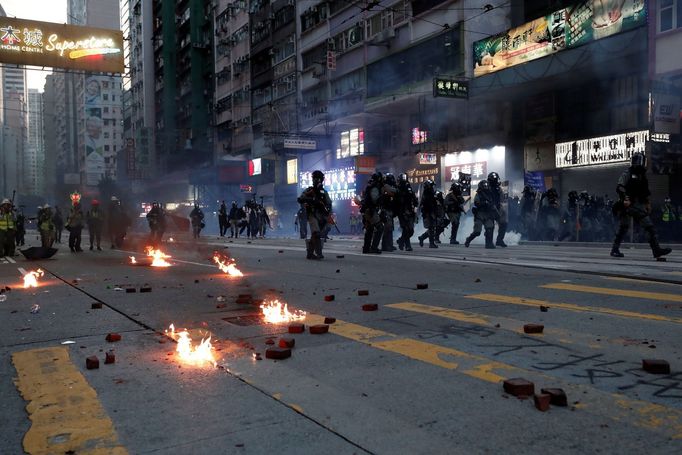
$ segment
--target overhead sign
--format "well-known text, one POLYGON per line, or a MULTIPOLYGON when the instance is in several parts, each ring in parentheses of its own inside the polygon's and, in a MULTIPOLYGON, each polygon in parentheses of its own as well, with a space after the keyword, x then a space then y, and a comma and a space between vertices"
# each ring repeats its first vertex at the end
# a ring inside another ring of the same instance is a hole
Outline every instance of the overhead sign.
POLYGON ((291 149, 316 150, 317 148, 317 144, 315 140, 309 140, 303 139, 291 138, 289 139, 284 139, 283 147, 291 149))
POLYGON ((557 11, 510 30, 474 43, 474 77, 478 77, 508 68, 550 55, 568 48, 574 48, 590 42, 642 26, 647 24, 647 0, 608 2, 587 0, 557 11))
POLYGON ((364 133, 363 129, 356 128, 348 131, 340 132, 340 146, 337 150, 337 159, 347 158, 353 156, 364 155, 364 133))
MULTIPOLYGON (((412 129, 411 139, 412 145, 417 145, 426 143, 428 141, 429 137, 428 131, 421 129, 417 127, 412 129)), ((419 163, 422 164, 424 163, 419 163)))
POLYGON ((447 78, 439 78, 437 77, 433 79, 433 97, 446 97, 453 98, 468 99, 469 95, 469 85, 467 81, 460 81, 447 78))
POLYGON ((555 151, 556 168, 564 168, 597 165, 629 161, 634 152, 645 153, 649 135, 649 131, 634 132, 561 143, 556 144, 555 151))
POLYGON ((286 164, 287 170, 287 184, 294 184, 298 182, 298 159, 295 158, 287 160, 286 164))
POLYGON ((93 72, 124 73, 123 38, 121 30, 113 30, 36 21, 5 17, 0 17, 0 63, 60 68, 93 72))
POLYGON ((459 180, 459 174, 462 173, 471 175, 472 181, 478 181, 487 178, 487 164, 486 160, 481 162, 476 162, 464 164, 459 164, 452 166, 446 167, 446 181, 454 181, 459 180))
POLYGON ((376 170, 376 157, 372 156, 356 156, 355 159, 355 166, 356 174, 373 174, 376 170))
MULTIPOLYGON (((351 200, 356 194, 356 179, 354 166, 327 170, 323 171, 325 176, 324 186, 332 201, 339 200, 351 200)), ((305 189, 312 186, 312 172, 301 172, 299 175, 299 184, 300 188, 305 189)))

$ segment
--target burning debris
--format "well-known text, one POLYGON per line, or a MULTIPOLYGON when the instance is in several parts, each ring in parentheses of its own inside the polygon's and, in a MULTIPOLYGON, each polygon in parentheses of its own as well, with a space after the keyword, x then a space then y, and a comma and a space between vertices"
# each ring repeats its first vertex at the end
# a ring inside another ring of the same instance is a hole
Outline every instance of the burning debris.
POLYGON ((151 266, 154 267, 170 267, 172 264, 165 260, 172 257, 164 253, 160 250, 154 248, 148 245, 145 249, 145 253, 152 259, 151 266))
POLYGON ((297 310, 290 312, 286 303, 283 303, 276 299, 267 301, 260 305, 260 306, 265 322, 276 324, 302 320, 306 318, 307 313, 305 311, 297 310))
POLYGON ((219 269, 224 273, 232 277, 243 277, 244 275, 236 266, 236 261, 231 258, 223 256, 216 252, 213 257, 213 261, 217 264, 219 269))
POLYGON ((41 269, 37 269, 39 270, 27 272, 23 278, 24 284, 24 288, 34 288, 38 287, 38 279, 44 275, 44 271, 41 269))
POLYGON ((189 332, 185 329, 179 332, 175 331, 174 323, 164 333, 177 341, 177 346, 176 351, 181 361, 190 365, 200 366, 207 362, 211 364, 215 367, 217 363, 214 356, 214 348, 211 342, 210 335, 207 339, 202 338, 199 344, 194 347, 189 332))

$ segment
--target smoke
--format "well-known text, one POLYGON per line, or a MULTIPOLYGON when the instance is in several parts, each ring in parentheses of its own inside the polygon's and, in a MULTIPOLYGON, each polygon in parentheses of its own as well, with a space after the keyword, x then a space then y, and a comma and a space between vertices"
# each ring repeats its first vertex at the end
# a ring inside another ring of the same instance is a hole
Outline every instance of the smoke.
MULTIPOLYGON (((470 235, 473 230, 474 222, 473 216, 463 216, 460 221, 457 237, 458 240, 462 245, 469 234, 470 235)), ((507 245, 514 246, 518 245, 521 238, 521 234, 513 231, 506 233, 504 240, 507 245)), ((441 242, 448 243, 450 238, 451 228, 448 226, 441 236, 441 242)), ((470 244, 483 246, 485 244, 484 231, 470 244)), ((415 226, 415 236, 413 237, 413 241, 417 239, 415 238, 426 230, 421 222, 415 226)), ((497 226, 496 224, 495 237, 497 234, 497 226)), ((399 226, 395 228, 399 231, 399 226)))

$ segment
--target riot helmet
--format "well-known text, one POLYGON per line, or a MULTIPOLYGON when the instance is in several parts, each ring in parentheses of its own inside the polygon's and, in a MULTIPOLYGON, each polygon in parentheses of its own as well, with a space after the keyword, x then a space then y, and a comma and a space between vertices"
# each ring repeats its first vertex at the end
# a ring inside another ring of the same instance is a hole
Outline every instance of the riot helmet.
POLYGON ((384 176, 384 182, 389 185, 392 186, 396 186, 396 180, 394 175, 390 173, 386 173, 384 176))
POLYGON ((450 191, 456 195, 460 195, 462 191, 462 188, 460 183, 455 181, 451 184, 450 191))
POLYGON ((534 192, 531 186, 527 185, 525 185, 523 190, 522 193, 522 194, 526 195, 530 195, 534 192))
POLYGON ((481 180, 478 184, 478 191, 482 191, 489 190, 490 188, 490 186, 488 180, 481 180))
POLYGON ((319 170, 315 170, 312 174, 313 186, 316 187, 320 187, 323 185, 324 179, 324 174, 323 172, 319 170))
POLYGON ((636 169, 643 170, 647 169, 646 168, 646 158, 643 153, 639 152, 634 152, 631 158, 631 166, 636 169))
POLYGON ((407 174, 403 173, 400 173, 398 176, 398 182, 402 184, 408 183, 408 178, 407 174))
POLYGON ((380 185, 383 181, 383 177, 382 173, 377 171, 371 176, 369 183, 372 184, 380 185))
POLYGON ((443 200, 443 195, 442 191, 438 191, 437 193, 436 191, 436 199, 437 199, 442 202, 444 199, 443 200))
POLYGON ((554 188, 550 188, 547 192, 547 196, 550 198, 558 198, 558 193, 556 189, 554 188))
POLYGON ((501 182, 498 173, 494 172, 492 172, 488 174, 487 180, 490 186, 490 187, 495 188, 499 187, 501 182))

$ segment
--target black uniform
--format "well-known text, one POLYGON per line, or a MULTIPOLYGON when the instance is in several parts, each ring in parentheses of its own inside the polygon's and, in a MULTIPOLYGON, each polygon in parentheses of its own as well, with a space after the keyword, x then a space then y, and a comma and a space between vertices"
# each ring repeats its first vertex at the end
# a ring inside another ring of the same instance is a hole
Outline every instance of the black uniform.
POLYGON ((391 174, 386 174, 384 178, 384 184, 382 189, 381 204, 381 211, 383 227, 382 246, 382 251, 392 252, 396 249, 393 245, 394 217, 396 216, 396 203, 397 183, 395 177, 391 174))
POLYGON ((93 203, 91 210, 87 214, 86 219, 88 227, 90 244, 90 251, 96 245, 98 251, 101 251, 101 237, 104 221, 104 217, 98 203, 93 203))
POLYGON ((551 188, 542 194, 539 211, 539 221, 541 232, 540 240, 556 241, 558 236, 561 225, 561 221, 560 200, 558 192, 553 188, 551 188))
POLYGON ((536 192, 529 186, 525 186, 523 192, 520 205, 520 212, 522 232, 523 235, 526 240, 531 240, 535 238, 535 233, 536 229, 535 226, 537 219, 535 208, 536 196, 536 192))
POLYGON ((507 198, 505 193, 502 191, 500 177, 496 172, 491 172, 487 178, 492 196, 493 202, 497 211, 495 220, 498 225, 498 233, 495 245, 502 247, 508 247, 504 241, 504 236, 505 236, 508 224, 508 215, 506 207, 507 198))
POLYGON ((379 246, 383 233, 382 210, 382 196, 384 184, 382 173, 376 172, 369 180, 363 194, 360 210, 363 216, 363 222, 365 230, 363 248, 363 254, 381 254, 379 246))
POLYGON ((485 247, 491 249, 495 248, 493 241, 494 223, 498 216, 497 210, 489 184, 487 180, 483 180, 479 182, 477 192, 474 198, 474 203, 472 209, 474 216, 474 227, 472 233, 465 239, 465 246, 469 247, 472 241, 481 234, 481 230, 485 229, 485 247))
POLYGON ((414 226, 416 218, 416 208, 418 205, 418 200, 408 180, 406 174, 400 174, 398 181, 396 200, 396 211, 401 229, 401 235, 397 242, 398 246, 402 251, 403 247, 407 251, 413 251, 409 241, 414 233, 414 226))
POLYGON ((307 259, 315 260, 324 258, 322 251, 323 245, 321 235, 322 231, 328 222, 331 215, 332 203, 330 198, 323 185, 324 179, 324 175, 321 171, 317 170, 312 173, 313 182, 313 186, 308 187, 297 200, 299 204, 303 204, 306 210, 308 223, 310 228, 310 240, 306 240, 307 259))
POLYGON ((145 218, 147 218, 150 230, 150 240, 153 246, 157 246, 161 243, 163 235, 166 229, 165 211, 158 203, 154 203, 150 211, 145 218))
POLYGON ((419 243, 423 248, 424 239, 429 238, 429 248, 438 248, 435 242, 438 225, 438 206, 436 198, 436 194, 434 186, 434 182, 430 180, 426 180, 423 185, 420 206, 423 221, 426 231, 418 237, 419 243))
POLYGON ((226 205, 224 200, 220 206, 218 215, 219 227, 219 234, 221 237, 225 236, 229 225, 228 220, 228 214, 226 205))
POLYGON ((460 221, 461 215, 464 211, 465 200, 462 194, 461 185, 455 181, 451 186, 450 190, 445 198, 445 211, 451 226, 450 244, 460 244, 456 239, 460 221))

